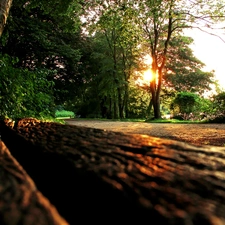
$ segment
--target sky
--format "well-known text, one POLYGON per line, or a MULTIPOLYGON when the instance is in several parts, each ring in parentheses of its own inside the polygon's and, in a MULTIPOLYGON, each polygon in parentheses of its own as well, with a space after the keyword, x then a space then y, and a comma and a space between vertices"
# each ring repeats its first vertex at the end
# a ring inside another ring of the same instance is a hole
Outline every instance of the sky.
MULTIPOLYGON (((185 35, 190 36, 194 39, 194 43, 190 46, 193 49, 194 55, 206 65, 204 69, 202 70, 209 72, 213 70, 214 70, 215 78, 218 82, 222 90, 225 90, 225 31, 221 32, 219 35, 222 39, 223 37, 224 42, 218 37, 209 34, 196 29, 194 30, 189 30, 185 32, 185 35)), ((149 82, 150 78, 150 73, 145 72, 144 77, 145 82, 149 82)), ((150 61, 150 58, 146 58, 146 63, 150 64, 149 59, 150 61)), ((143 83, 142 79, 137 81, 143 83)))
POLYGON ((224 31, 219 34, 224 40, 224 42, 218 37, 208 34, 199 30, 190 30, 187 35, 193 37, 194 41, 194 44, 190 46, 193 49, 194 55, 206 65, 205 69, 203 70, 210 71, 215 70, 215 78, 219 81, 219 85, 220 85, 222 89, 225 89, 225 33, 224 31))

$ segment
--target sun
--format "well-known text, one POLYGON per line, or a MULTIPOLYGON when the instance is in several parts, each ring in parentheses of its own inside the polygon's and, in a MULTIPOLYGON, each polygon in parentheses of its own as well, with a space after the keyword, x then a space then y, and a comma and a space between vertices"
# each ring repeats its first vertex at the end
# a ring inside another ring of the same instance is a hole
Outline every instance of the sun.
POLYGON ((149 70, 144 71, 143 75, 143 79, 146 83, 150 83, 151 82, 153 78, 153 74, 151 69, 147 69, 149 70))
POLYGON ((141 86, 145 86, 147 85, 148 87, 151 82, 155 77, 153 71, 151 70, 152 58, 149 54, 146 54, 142 59, 146 69, 145 70, 137 71, 136 74, 138 75, 138 79, 134 82, 138 85, 141 86))
POLYGON ((151 69, 148 69, 144 71, 141 75, 136 81, 137 84, 141 86, 149 85, 153 78, 153 73, 151 69))

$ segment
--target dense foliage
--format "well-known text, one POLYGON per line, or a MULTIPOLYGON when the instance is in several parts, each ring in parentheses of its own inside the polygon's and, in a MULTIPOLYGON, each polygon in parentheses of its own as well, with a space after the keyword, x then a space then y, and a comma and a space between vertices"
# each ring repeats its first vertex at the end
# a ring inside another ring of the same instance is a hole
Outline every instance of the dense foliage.
MULTIPOLYGON (((223 17, 223 8, 219 3, 199 1, 197 5, 193 2, 193 7, 189 14, 184 14, 187 7, 186 1, 149 1, 113 1, 52 0, 32 1, 22 0, 14 0, 5 28, 0 40, 0 84, 1 116, 14 117, 23 117, 31 116, 35 117, 54 116, 57 108, 73 111, 74 115, 81 117, 126 118, 157 118, 164 114, 173 113, 177 114, 203 111, 211 114, 224 113, 223 94, 221 93, 213 98, 207 100, 203 97, 205 92, 210 90, 214 80, 214 73, 203 71, 204 63, 195 57, 190 47, 193 42, 191 38, 183 35, 183 30, 197 24, 203 18, 209 18, 212 24, 223 17), (152 80, 144 84, 137 84, 136 80, 150 67, 153 72, 152 80), (148 65, 144 59, 146 55, 151 56, 152 61, 148 65), (211 10, 205 10, 203 5, 209 6, 211 10), (209 17, 213 13, 214 17, 209 17)), ((211 24, 206 24, 210 29, 211 24)))
POLYGON ((53 92, 54 82, 48 80, 48 78, 52 72, 45 69, 41 69, 30 71, 27 69, 20 69, 14 67, 18 60, 7 55, 0 55, 0 87, 1 93, 0 97, 1 105, 1 115, 12 118, 21 117, 27 117, 31 116, 38 117, 43 117, 49 115, 51 115, 54 109, 54 99, 53 92))

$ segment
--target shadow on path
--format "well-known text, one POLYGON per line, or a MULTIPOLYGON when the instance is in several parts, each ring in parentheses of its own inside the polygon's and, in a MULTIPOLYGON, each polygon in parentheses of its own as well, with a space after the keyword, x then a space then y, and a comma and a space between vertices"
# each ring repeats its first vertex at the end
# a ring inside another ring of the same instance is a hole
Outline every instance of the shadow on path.
POLYGON ((66 119, 66 124, 93 128, 125 133, 150 135, 156 137, 161 137, 185 142, 197 145, 205 145, 224 146, 225 142, 225 124, 183 124, 161 123, 156 123, 134 122, 107 121, 92 120, 66 119))

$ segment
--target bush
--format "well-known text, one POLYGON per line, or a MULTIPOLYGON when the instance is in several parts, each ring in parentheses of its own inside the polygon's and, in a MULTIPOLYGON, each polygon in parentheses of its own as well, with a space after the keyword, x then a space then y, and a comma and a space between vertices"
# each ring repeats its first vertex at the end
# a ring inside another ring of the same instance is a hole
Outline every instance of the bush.
POLYGON ((213 117, 208 120, 209 123, 225 123, 225 115, 221 114, 222 115, 218 115, 213 117))
POLYGON ((188 92, 179 92, 171 104, 171 108, 174 111, 177 111, 178 115, 179 113, 183 114, 186 113, 188 114, 195 111, 197 107, 198 109, 200 105, 199 103, 200 99, 198 95, 194 93, 188 92))
POLYGON ((63 110, 56 110, 55 115, 56 118, 61 117, 67 117, 74 118, 75 117, 75 113, 71 111, 63 110))
POLYGON ((12 118, 33 117, 37 118, 47 116, 52 116, 54 109, 54 99, 53 92, 54 82, 48 81, 48 77, 53 71, 42 69, 37 69, 33 71, 29 71, 28 69, 17 68, 13 65, 19 60, 6 55, 0 54, 0 92, 1 112, 1 116, 12 118))
POLYGON ((214 96, 213 99, 213 107, 215 111, 216 114, 224 114, 225 112, 225 92, 223 92, 219 93, 220 94, 214 96))
POLYGON ((174 116, 173 115, 172 119, 180 120, 184 120, 183 116, 179 114, 174 116))

